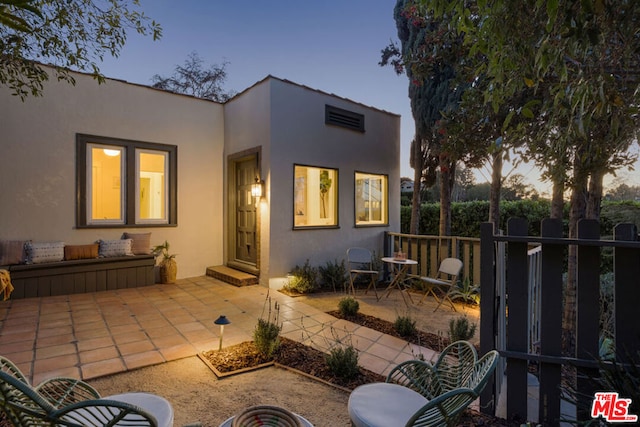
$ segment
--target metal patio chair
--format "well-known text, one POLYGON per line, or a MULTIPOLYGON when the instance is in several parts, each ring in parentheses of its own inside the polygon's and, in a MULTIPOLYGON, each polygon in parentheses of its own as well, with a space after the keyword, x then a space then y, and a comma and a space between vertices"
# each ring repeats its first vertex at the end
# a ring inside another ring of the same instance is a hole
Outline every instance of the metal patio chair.
POLYGON ((377 279, 379 275, 379 271, 373 269, 373 257, 372 253, 369 249, 357 247, 347 249, 347 262, 349 271, 350 289, 351 293, 355 296, 355 290, 354 283, 358 276, 364 276, 368 277, 369 283, 367 288, 365 291, 365 295, 372 287, 377 301, 379 298, 376 288, 377 279))
POLYGON ((457 312, 456 308, 450 296, 457 283, 457 279, 463 265, 462 261, 456 258, 445 258, 441 263, 435 277, 421 276, 413 276, 413 278, 418 279, 422 282, 425 288, 424 294, 420 302, 421 304, 428 295, 432 295, 436 300, 438 304, 434 311, 438 310, 444 301, 448 302, 455 312, 457 312), (436 290, 440 291, 442 295, 438 297, 436 290))

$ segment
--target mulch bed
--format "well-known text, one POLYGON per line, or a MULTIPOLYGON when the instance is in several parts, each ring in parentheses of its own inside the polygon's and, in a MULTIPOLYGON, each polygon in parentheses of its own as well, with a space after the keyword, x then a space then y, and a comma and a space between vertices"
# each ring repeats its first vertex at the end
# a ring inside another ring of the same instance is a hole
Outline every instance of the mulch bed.
POLYGON ((415 334, 408 336, 403 336, 399 334, 394 325, 394 323, 369 315, 358 313, 354 316, 343 316, 341 312, 336 310, 326 313, 338 318, 343 319, 386 334, 400 338, 414 345, 426 347, 439 352, 447 346, 450 342, 449 338, 435 334, 417 330, 415 334))
MULTIPOLYGON (((230 372, 260 365, 272 361, 285 367, 291 368, 330 384, 335 385, 347 390, 351 390, 360 385, 368 383, 384 381, 385 377, 361 367, 358 376, 350 380, 337 377, 330 371, 325 361, 325 353, 303 344, 286 338, 281 338, 281 345, 272 359, 267 359, 258 352, 252 342, 245 342, 218 350, 207 351, 200 355, 221 372, 230 372)), ((414 344, 430 348, 438 351, 449 344, 449 339, 438 335, 419 331, 412 337, 401 337, 395 329, 393 323, 370 316, 358 313, 355 317, 344 318, 338 311, 327 313, 393 336, 399 337, 414 344)), ((519 427, 520 423, 486 415, 468 408, 463 414, 458 424, 463 427, 482 426, 519 427)))
POLYGON ((281 336, 281 344, 273 358, 269 359, 258 352, 253 342, 245 342, 232 346, 224 348, 220 351, 214 350, 205 352, 201 355, 213 366, 221 372, 226 373, 254 366, 258 366, 272 361, 285 367, 292 368, 311 376, 346 389, 351 390, 360 385, 373 382, 384 381, 385 377, 361 367, 359 375, 352 379, 346 379, 335 376, 329 369, 325 361, 325 354, 319 350, 281 336))

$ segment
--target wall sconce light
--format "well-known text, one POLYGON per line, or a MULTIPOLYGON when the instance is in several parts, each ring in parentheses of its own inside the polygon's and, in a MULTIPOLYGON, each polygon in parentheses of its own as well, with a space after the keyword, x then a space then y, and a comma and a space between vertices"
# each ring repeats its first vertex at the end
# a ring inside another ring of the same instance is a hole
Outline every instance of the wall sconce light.
POLYGON ((231 323, 226 317, 225 315, 220 315, 219 318, 214 321, 214 324, 219 325, 220 325, 220 331, 219 350, 223 349, 222 348, 223 336, 224 329, 224 325, 227 325, 231 323))
POLYGON ((251 187, 251 194, 253 198, 257 200, 261 198, 263 194, 263 181, 258 177, 256 177, 254 182, 251 187))

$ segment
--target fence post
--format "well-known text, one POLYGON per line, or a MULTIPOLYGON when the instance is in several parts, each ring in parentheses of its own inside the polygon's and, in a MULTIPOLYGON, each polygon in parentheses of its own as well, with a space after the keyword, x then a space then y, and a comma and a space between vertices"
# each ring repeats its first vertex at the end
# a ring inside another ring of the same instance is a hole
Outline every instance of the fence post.
MULTIPOLYGON (((495 278, 495 244, 493 236, 493 232, 494 228, 493 223, 482 223, 480 226, 481 237, 480 246, 480 260, 479 264, 482 265, 480 277, 480 310, 481 314, 480 323, 480 349, 482 354, 496 348, 495 338, 496 334, 496 301, 495 278)), ((502 372, 496 372, 489 380, 480 397, 480 408, 482 412, 494 415, 497 396, 495 388, 495 376, 498 375, 502 376, 502 372)))
MULTIPOLYGON (((560 357, 562 353, 562 282, 564 245, 543 244, 541 253, 542 261, 540 303, 541 307, 540 318, 540 353, 544 356, 555 356, 560 357)), ((561 382, 561 366, 556 363, 549 363, 541 362, 539 368, 540 383, 538 419, 543 422, 557 425, 559 423, 561 394, 559 386, 561 382)), ((541 236, 562 238, 562 221, 558 219, 544 219, 541 225, 541 236)))
MULTIPOLYGON (((528 279, 528 263, 527 252, 528 248, 526 242, 509 242, 507 264, 508 326, 507 337, 507 351, 515 353, 526 354, 528 337, 528 279)), ((509 419, 516 418, 527 419, 527 404, 528 366, 527 359, 513 358, 507 359, 507 388, 508 392, 507 407, 507 415, 509 419)), ((527 221, 520 218, 512 218, 508 221, 507 230, 508 236, 527 236, 528 228, 527 221)))
MULTIPOLYGON (((595 246, 577 245, 577 278, 576 299, 577 303, 576 324, 576 358, 581 359, 592 359, 599 354, 599 329, 600 307, 598 303, 600 295, 600 248, 595 246)), ((577 420, 591 419, 590 406, 594 395, 595 389, 592 378, 598 377, 598 370, 593 368, 577 368, 576 384, 578 393, 577 420)), ((600 226, 598 220, 588 219, 583 219, 578 222, 578 238, 596 240, 600 237, 599 230, 600 226)))
MULTIPOLYGON (((640 275, 640 250, 632 248, 625 248, 617 247, 614 252, 615 300, 614 306, 615 312, 615 330, 616 354, 619 360, 627 355, 636 357, 640 347, 640 322, 636 321, 640 302, 640 287, 637 282, 640 275)), ((614 229, 615 240, 632 241, 637 240, 637 227, 633 224, 619 224, 614 229)))

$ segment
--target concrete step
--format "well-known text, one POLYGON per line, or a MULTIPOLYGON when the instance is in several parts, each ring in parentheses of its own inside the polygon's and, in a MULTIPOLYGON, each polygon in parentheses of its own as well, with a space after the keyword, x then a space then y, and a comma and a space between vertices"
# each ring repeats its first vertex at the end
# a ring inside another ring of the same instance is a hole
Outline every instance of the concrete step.
POLYGON ((233 269, 223 265, 218 266, 214 266, 206 268, 206 275, 239 287, 251 285, 255 285, 259 283, 258 277, 248 273, 233 269))

